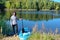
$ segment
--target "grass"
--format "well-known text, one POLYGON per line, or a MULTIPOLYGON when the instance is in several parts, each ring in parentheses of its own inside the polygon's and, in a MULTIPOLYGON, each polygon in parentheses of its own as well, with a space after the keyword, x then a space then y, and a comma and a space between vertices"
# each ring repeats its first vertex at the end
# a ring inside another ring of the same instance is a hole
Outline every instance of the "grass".
POLYGON ((60 40, 60 34, 53 34, 47 33, 49 34, 45 33, 35 32, 37 33, 32 33, 32 35, 27 39, 30 40, 60 40))
POLYGON ((5 36, 2 34, 0 34, 0 40, 2 40, 5 36))
POLYGON ((29 40, 55 40, 55 35, 54 37, 51 33, 51 35, 43 33, 44 34, 42 34, 38 32, 37 33, 33 33, 28 39, 29 40))
POLYGON ((7 36, 9 37, 5 37, 1 40, 20 40, 18 36, 7 36))

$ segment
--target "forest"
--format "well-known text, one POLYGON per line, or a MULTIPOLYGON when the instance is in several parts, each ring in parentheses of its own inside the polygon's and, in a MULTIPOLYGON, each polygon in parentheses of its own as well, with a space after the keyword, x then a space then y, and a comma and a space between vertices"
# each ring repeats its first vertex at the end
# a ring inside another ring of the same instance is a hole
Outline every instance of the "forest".
POLYGON ((44 10, 60 10, 60 3, 52 1, 53 0, 0 0, 0 8, 2 7, 1 4, 2 5, 7 9, 31 9, 44 10))

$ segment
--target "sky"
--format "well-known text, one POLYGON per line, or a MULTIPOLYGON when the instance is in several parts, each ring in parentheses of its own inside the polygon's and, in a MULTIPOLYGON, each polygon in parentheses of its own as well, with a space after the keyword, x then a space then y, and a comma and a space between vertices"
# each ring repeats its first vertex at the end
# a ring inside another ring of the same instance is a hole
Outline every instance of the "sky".
POLYGON ((60 0, 54 0, 52 1, 59 2, 60 2, 60 0))

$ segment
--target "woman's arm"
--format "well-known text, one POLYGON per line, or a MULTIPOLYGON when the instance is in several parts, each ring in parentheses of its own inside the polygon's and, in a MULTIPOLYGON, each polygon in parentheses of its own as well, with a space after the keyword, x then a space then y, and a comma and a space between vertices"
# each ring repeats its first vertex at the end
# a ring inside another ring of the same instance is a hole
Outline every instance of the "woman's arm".
POLYGON ((12 27, 12 21, 13 21, 11 17, 10 19, 10 24, 12 27))

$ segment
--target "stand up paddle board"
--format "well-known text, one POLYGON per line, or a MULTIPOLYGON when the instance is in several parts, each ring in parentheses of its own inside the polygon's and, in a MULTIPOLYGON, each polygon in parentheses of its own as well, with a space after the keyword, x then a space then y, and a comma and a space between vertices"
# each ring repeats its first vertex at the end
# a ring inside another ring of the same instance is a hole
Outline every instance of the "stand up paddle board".
POLYGON ((21 30, 19 34, 20 35, 18 35, 20 40, 27 40, 29 37, 31 33, 28 29, 29 28, 24 28, 24 32, 25 31, 23 34, 21 30))

